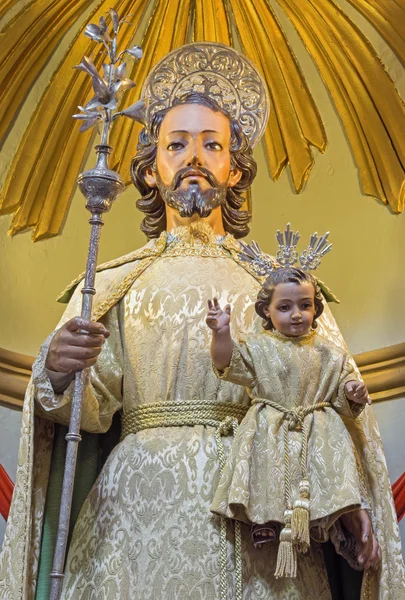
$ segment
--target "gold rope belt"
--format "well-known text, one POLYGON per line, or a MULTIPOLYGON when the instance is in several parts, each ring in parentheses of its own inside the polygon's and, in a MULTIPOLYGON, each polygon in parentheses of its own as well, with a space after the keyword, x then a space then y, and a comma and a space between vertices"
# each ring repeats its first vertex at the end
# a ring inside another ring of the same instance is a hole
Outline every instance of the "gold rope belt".
MULTIPOLYGON (((221 473, 222 474, 225 464, 225 456, 222 437, 231 434, 235 435, 238 426, 250 407, 229 402, 212 402, 192 400, 190 401, 167 401, 151 403, 129 409, 122 414, 121 423, 122 430, 121 441, 128 435, 147 429, 161 427, 176 427, 200 425, 214 427, 221 473)), ((227 600, 227 544, 226 519, 221 516, 220 523, 220 600, 227 600)), ((235 520, 235 600, 242 600, 242 559, 240 523, 235 520)))
POLYGON ((168 401, 156 402, 138 406, 125 411, 122 415, 121 423, 122 429, 121 440, 131 433, 135 433, 147 429, 159 427, 174 427, 204 425, 217 428, 227 418, 231 418, 240 423, 250 407, 230 402, 213 402, 192 400, 190 401, 168 401))
POLYGON ((280 540, 275 577, 296 577, 297 571, 297 563, 296 550, 303 553, 308 550, 310 541, 309 533, 310 511, 310 494, 307 461, 309 429, 304 420, 306 416, 315 412, 333 406, 328 402, 322 402, 306 407, 287 408, 268 399, 256 398, 252 400, 252 404, 265 404, 282 413, 283 417, 284 457, 284 468, 285 472, 284 483, 285 502, 286 508, 284 514, 284 526, 280 534, 280 540), (302 444, 300 465, 301 469, 301 480, 299 484, 300 497, 292 505, 291 489, 289 432, 294 430, 300 431, 302 436, 302 444))

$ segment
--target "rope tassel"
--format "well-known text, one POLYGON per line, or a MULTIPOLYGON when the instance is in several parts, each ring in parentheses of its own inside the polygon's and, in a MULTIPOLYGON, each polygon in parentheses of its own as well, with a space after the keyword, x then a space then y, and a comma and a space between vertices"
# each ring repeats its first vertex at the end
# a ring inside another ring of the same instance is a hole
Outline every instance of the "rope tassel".
POLYGON ((297 574, 297 556, 296 549, 292 542, 291 524, 292 512, 291 510, 286 510, 284 514, 285 520, 285 524, 280 534, 280 540, 277 557, 277 562, 275 574, 276 578, 286 577, 295 578, 297 574))
POLYGON ((310 533, 309 529, 310 519, 310 508, 309 485, 309 481, 306 479, 302 479, 299 484, 299 490, 300 492, 299 499, 294 502, 291 523, 292 543, 297 546, 299 552, 304 553, 308 551, 310 543, 310 533))
POLYGON ((284 490, 285 498, 284 527, 280 533, 280 537, 275 578, 286 577, 296 578, 297 570, 297 550, 301 553, 307 552, 310 545, 310 493, 307 463, 309 430, 305 418, 315 412, 333 406, 328 402, 320 402, 308 407, 299 406, 294 409, 288 409, 270 400, 259 398, 252 399, 252 404, 262 404, 270 406, 283 414, 284 473, 284 490), (302 444, 300 465, 302 478, 299 484, 299 498, 292 504, 291 492, 290 449, 289 431, 301 431, 302 439, 302 444))

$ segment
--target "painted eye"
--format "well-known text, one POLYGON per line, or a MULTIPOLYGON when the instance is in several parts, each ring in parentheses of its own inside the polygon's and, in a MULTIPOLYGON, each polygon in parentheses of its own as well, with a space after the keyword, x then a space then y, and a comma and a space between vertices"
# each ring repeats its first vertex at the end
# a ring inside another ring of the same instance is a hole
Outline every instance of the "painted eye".
POLYGON ((206 144, 206 147, 212 150, 222 150, 222 145, 219 143, 215 141, 211 141, 206 144))
POLYGON ((278 307, 278 310, 283 311, 281 312, 285 312, 288 311, 289 307, 286 305, 282 305, 278 307))
POLYGON ((180 142, 171 142, 167 147, 168 151, 169 150, 175 151, 184 148, 184 143, 180 142))

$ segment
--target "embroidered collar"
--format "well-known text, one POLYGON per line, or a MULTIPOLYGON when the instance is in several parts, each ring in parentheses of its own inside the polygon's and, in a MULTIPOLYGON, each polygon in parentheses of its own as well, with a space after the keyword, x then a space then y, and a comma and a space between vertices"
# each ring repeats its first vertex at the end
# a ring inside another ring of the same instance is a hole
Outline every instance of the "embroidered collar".
POLYGON ((283 341, 289 341, 287 342, 297 343, 305 341, 305 342, 313 339, 316 334, 316 330, 312 329, 307 333, 299 336, 287 336, 278 331, 274 329, 275 330, 265 332, 274 337, 283 341))
POLYGON ((215 234, 210 225, 204 222, 198 221, 188 226, 180 226, 173 229, 168 233, 167 240, 167 245, 179 243, 194 245, 221 245, 225 236, 215 234))

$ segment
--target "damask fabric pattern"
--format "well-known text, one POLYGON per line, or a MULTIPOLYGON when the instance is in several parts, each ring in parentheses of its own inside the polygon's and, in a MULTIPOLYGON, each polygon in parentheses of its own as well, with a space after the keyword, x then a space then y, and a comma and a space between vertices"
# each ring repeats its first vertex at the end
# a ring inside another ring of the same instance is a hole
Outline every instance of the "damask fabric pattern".
MULTIPOLYGON (((209 508, 218 478, 217 451, 212 429, 197 427, 147 430, 127 437, 111 454, 89 496, 78 519, 68 557, 64 598, 162 600, 184 596, 200 600, 218 598, 218 525, 209 508)), ((231 383, 219 381, 212 372, 208 350, 209 333, 204 323, 207 298, 216 294, 220 301, 233 304, 233 335, 249 334, 260 329, 260 320, 255 317, 252 304, 260 284, 238 259, 238 243, 231 237, 200 236, 196 241, 187 231, 171 236, 164 233, 141 258, 138 253, 97 275, 94 312, 112 332, 86 392, 83 428, 93 431, 105 431, 115 411, 158 400, 191 398, 249 403, 245 390, 231 383), (121 395, 121 375, 125 371, 121 395)), ((24 407, 22 436, 16 485, 0 563, 0 600, 33 600, 53 434, 53 422, 34 417, 34 394, 47 417, 66 423, 69 412, 70 393, 55 397, 43 367, 47 349, 45 344, 35 366, 35 381, 29 387, 24 407)), ((346 423, 356 444, 375 518, 374 524, 383 552, 383 568, 366 579, 361 600, 402 600, 405 596, 404 567, 386 467, 375 419, 368 407, 359 418, 346 423)), ((301 600, 311 597, 331 600, 320 548, 316 543, 300 563, 297 580, 274 581, 275 550, 263 552, 251 548, 247 528, 243 529, 244 600, 255 598, 301 600)), ((320 322, 320 333, 343 347, 344 342, 327 306, 320 322)), ((233 595, 232 527, 228 527, 228 557, 229 599, 233 595)), ((81 295, 77 289, 61 322, 79 314, 81 295)), ((339 527, 330 530, 336 544, 341 541, 339 527)), ((225 449, 229 451, 230 439, 225 439, 225 449)))
MULTIPOLYGON (((198 426, 167 429, 156 428, 128 436, 112 452, 84 506, 76 525, 68 557, 63 594, 66 599, 132 599, 135 593, 140 600, 179 598, 217 600, 219 581, 219 520, 211 514, 209 508, 218 479, 219 467, 214 429, 198 426)), ((167 256, 162 255, 136 281, 121 302, 106 315, 103 321, 111 334, 93 371, 92 384, 86 390, 82 426, 89 431, 105 431, 115 411, 155 401, 191 399, 249 404, 245 389, 218 380, 212 371, 209 351, 210 333, 205 321, 207 298, 215 296, 231 302, 236 316, 234 327, 238 333, 249 333, 259 324, 251 300, 258 293, 258 283, 221 251, 218 257, 176 256, 175 248, 169 244, 167 256)), ((276 584, 267 563, 276 557, 254 549, 246 530, 244 548, 246 577, 245 598, 265 597, 271 589, 274 598, 284 598, 288 589, 297 599, 315 593, 329 600, 330 594, 321 556, 314 548, 300 577, 292 583, 276 584), (317 573, 315 577, 302 576, 306 571, 317 573)), ((54 396, 38 379, 38 397, 43 408, 61 422, 67 421, 71 396, 69 388, 61 397, 54 396)), ((229 598, 234 598, 232 546, 229 542, 229 598)))
MULTIPOLYGON (((193 600, 219 600, 219 520, 209 510, 214 488, 218 480, 218 460, 213 428, 198 427, 156 429, 128 436, 112 453, 86 503, 76 526, 68 561, 68 572, 63 598, 117 600, 166 600, 183 598, 193 600)), ((297 600, 317 595, 322 600, 331 599, 323 564, 322 553, 314 547, 301 568, 297 580, 290 582, 278 582, 274 578, 276 552, 255 550, 251 544, 249 526, 243 529, 243 555, 244 599, 269 598, 283 599, 287 596, 297 600)), ((233 527, 228 525, 228 600, 235 599, 233 543, 233 527)))
MULTIPOLYGON (((247 387, 251 396, 259 401, 250 408, 237 432, 210 509, 218 514, 260 524, 272 521, 283 523, 286 506, 285 487, 285 465, 284 414, 271 406, 261 403, 260 399, 270 400, 286 409, 307 408, 326 401, 332 405, 308 414, 304 420, 308 433, 308 473, 310 485, 310 511, 311 525, 316 527, 316 538, 323 540, 328 539, 327 531, 340 514, 366 504, 362 502, 362 489, 350 435, 338 413, 354 418, 351 405, 357 414, 362 406, 347 402, 344 391, 345 384, 357 377, 347 357, 340 348, 313 331, 298 338, 288 338, 277 332, 273 333, 264 330, 259 334, 251 335, 234 344, 230 366, 220 375, 221 379, 247 387)), ((301 461, 304 440, 302 428, 289 431, 288 452, 292 503, 299 498, 299 483, 302 478, 301 461)))

